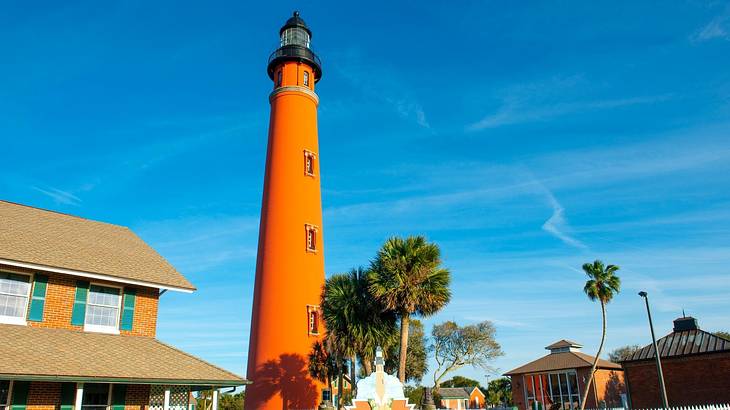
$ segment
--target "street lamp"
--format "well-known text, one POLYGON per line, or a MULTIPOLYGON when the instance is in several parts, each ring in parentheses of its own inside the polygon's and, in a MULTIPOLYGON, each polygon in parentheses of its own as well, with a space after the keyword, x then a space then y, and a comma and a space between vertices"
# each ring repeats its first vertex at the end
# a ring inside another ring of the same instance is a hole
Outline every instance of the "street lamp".
POLYGON ((664 382, 664 378, 661 363, 660 354, 658 350, 649 304, 647 292, 642 291, 638 293, 640 297, 644 298, 650 327, 657 367, 661 396, 664 409, 668 409, 668 402, 667 395, 664 382))

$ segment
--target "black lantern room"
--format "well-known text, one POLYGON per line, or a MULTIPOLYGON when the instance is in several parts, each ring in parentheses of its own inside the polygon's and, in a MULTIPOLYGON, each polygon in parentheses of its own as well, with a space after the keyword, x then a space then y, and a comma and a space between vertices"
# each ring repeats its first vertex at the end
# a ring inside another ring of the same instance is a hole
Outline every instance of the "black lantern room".
POLYGON ((280 64, 286 61, 294 61, 304 63, 311 66, 315 77, 315 82, 321 78, 322 74, 320 59, 316 55, 311 49, 310 45, 312 33, 304 21, 300 16, 297 10, 292 15, 280 29, 280 47, 269 56, 268 71, 269 76, 273 81, 275 68, 280 64))

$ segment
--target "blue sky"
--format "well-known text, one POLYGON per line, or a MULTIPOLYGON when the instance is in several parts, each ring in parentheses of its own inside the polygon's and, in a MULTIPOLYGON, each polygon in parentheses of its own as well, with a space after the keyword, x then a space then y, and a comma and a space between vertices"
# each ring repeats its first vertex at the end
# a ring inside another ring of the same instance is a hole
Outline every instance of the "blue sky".
MULTIPOLYGON (((452 319, 463 324, 492 319, 506 355, 494 363, 503 372, 545 354, 543 347, 560 338, 578 340, 594 353, 600 337, 599 307, 582 294, 581 264, 596 258, 622 266, 623 291, 609 307, 608 348, 650 342, 639 289, 649 291, 658 334, 665 334, 684 309, 710 331, 730 328, 730 2, 527 2, 373 2, 357 7, 339 2, 121 2, 114 4, 90 2, 4 3, 0 15, 0 135, 2 151, 1 198, 131 227, 200 288, 194 295, 167 292, 161 299, 159 338, 243 375, 245 367, 271 85, 265 71, 266 59, 277 45, 278 29, 295 8, 314 30, 313 46, 323 61, 319 123, 327 275, 365 264, 389 235, 424 234, 439 243, 453 276, 453 302, 426 324, 452 319)), ((484 380, 483 370, 465 369, 459 373, 484 380)))

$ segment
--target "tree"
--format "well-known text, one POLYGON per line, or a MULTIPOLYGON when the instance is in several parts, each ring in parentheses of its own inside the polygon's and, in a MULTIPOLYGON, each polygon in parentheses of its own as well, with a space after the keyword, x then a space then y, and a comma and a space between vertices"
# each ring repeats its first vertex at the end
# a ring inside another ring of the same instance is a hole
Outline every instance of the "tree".
POLYGON ((440 249, 435 243, 430 243, 422 236, 413 236, 406 238, 393 237, 386 241, 371 264, 371 275, 369 275, 369 289, 374 297, 382 304, 385 309, 396 313, 400 320, 400 342, 398 375, 401 382, 406 381, 406 364, 408 341, 409 321, 412 315, 427 317, 442 309, 450 300, 451 294, 449 287, 450 281, 450 272, 441 266, 440 249))
POLYGON ((341 359, 339 363, 337 357, 328 350, 323 342, 317 340, 313 345, 308 357, 308 370, 311 377, 327 385, 331 393, 332 389, 332 380, 344 366, 341 359))
POLYGON ((503 354, 500 346, 496 339, 496 329, 490 321, 485 321, 473 325, 461 326, 452 321, 448 321, 441 324, 435 325, 432 330, 432 344, 431 349, 434 353, 437 366, 434 376, 434 387, 437 391, 443 379, 446 375, 465 366, 473 366, 482 368, 488 371, 492 370, 489 366, 490 361, 503 354))
MULTIPOLYGON (((409 332, 406 365, 406 381, 420 383, 424 375, 428 371, 427 354, 427 350, 426 346, 427 342, 422 322, 413 318, 409 323, 409 332)), ((398 345, 393 343, 387 354, 385 365, 385 372, 392 373, 397 369, 399 364, 398 355, 398 345)))
POLYGON ((591 301, 600 301, 602 317, 602 333, 600 345, 593 362, 588 381, 585 385, 586 387, 582 397, 581 410, 585 409, 586 402, 589 391, 588 387, 592 383, 600 356, 605 342, 607 324, 606 321, 606 304, 612 300, 615 294, 619 293, 621 282, 619 277, 615 274, 620 268, 615 265, 609 265, 605 266, 600 260, 596 260, 592 263, 587 263, 582 266, 582 269, 589 278, 585 285, 583 290, 591 301))
POLYGON ((722 338, 728 340, 730 340, 730 332, 724 331, 716 331, 718 332, 714 332, 714 335, 722 338))
POLYGON ((511 379, 507 377, 503 377, 490 381, 485 393, 487 402, 494 405, 501 405, 504 407, 512 406, 512 394, 511 379))
POLYGON ((627 345, 615 349, 609 353, 609 360, 612 362, 617 363, 621 362, 630 358, 632 354, 641 349, 641 346, 637 345, 627 345))
POLYGON ((476 380, 471 379, 466 377, 460 376, 457 375, 448 380, 444 381, 441 385, 443 387, 478 387, 481 389, 480 383, 476 380))
POLYGON ((321 307, 327 333, 326 337, 330 346, 330 352, 338 352, 338 356, 349 359, 351 363, 350 368, 350 376, 354 388, 355 384, 355 367, 356 357, 361 357, 364 367, 369 375, 376 347, 380 344, 386 349, 395 344, 397 339, 396 317, 393 312, 385 311, 369 293, 367 274, 361 267, 342 274, 335 274, 326 280, 321 300, 321 307))

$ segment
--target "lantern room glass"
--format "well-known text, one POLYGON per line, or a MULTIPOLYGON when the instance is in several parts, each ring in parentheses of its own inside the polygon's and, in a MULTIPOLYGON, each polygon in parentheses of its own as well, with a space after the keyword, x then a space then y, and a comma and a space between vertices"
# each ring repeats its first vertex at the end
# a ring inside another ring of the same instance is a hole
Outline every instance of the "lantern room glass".
POLYGON ((281 35, 281 46, 293 45, 297 45, 309 48, 310 44, 310 36, 308 32, 304 29, 300 27, 292 27, 284 30, 281 35))

